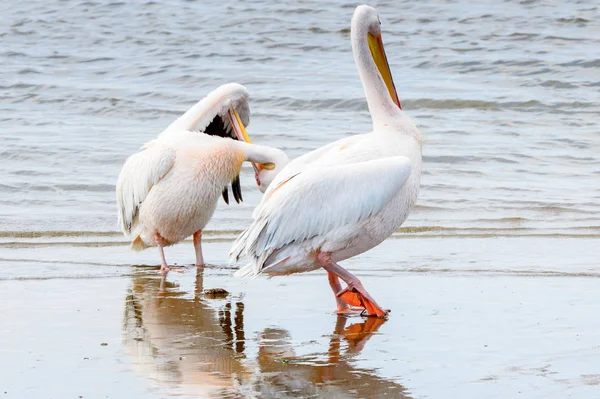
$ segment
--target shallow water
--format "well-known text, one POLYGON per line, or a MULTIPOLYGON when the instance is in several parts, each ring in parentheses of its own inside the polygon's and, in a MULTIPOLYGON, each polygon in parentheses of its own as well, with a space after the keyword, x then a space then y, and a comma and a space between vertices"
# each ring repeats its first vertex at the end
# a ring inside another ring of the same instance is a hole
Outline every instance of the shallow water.
MULTIPOLYGON (((425 134, 424 172, 419 203, 404 226, 381 246, 346 263, 393 313, 386 322, 335 318, 327 282, 321 272, 270 280, 232 280, 226 257, 231 241, 246 225, 259 198, 250 167, 242 174, 244 204, 219 207, 206 232, 205 258, 213 265, 198 279, 192 267, 171 276, 162 288, 153 266, 159 263, 155 252, 131 253, 116 227, 114 183, 124 159, 217 85, 234 80, 249 87, 252 115, 249 131, 255 142, 279 146, 293 157, 350 134, 368 131, 371 124, 349 46, 349 21, 355 5, 315 2, 223 2, 119 3, 71 1, 6 1, 0 4, 0 168, 0 305, 5 316, 0 326, 0 385, 9 397, 116 397, 124 390, 136 397, 194 396, 323 397, 490 397, 597 397, 600 389, 600 329, 595 314, 600 295, 598 244, 600 237, 600 130, 597 123, 600 107, 600 11, 595 3, 526 1, 491 5, 486 2, 375 2, 382 20, 387 55, 404 108, 425 134), (201 288, 224 287, 231 293, 226 299, 205 298, 201 288)), ((167 250, 168 261, 188 265, 194 257, 188 242, 167 250)))

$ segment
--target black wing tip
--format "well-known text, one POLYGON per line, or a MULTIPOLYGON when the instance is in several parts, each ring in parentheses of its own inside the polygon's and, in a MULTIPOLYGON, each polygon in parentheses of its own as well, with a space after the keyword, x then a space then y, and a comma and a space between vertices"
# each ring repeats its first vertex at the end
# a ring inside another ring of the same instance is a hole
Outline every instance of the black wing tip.
POLYGON ((228 189, 226 186, 222 192, 223 199, 226 204, 229 205, 229 200, 228 189))
POLYGON ((232 129, 229 133, 226 129, 225 121, 220 115, 216 115, 212 121, 207 125, 203 132, 205 134, 225 138, 231 138, 237 141, 237 138, 235 134, 232 129))
POLYGON ((232 182, 232 189, 234 196, 235 199, 238 204, 243 201, 240 179, 239 174, 232 182))

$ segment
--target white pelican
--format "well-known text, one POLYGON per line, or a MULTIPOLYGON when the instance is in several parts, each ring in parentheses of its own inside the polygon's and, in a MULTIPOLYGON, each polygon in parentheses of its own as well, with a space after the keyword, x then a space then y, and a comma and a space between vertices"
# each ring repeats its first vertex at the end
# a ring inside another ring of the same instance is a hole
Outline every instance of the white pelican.
POLYGON ((413 123, 402 111, 382 43, 379 16, 374 8, 364 5, 356 8, 351 23, 351 36, 354 59, 362 82, 373 124, 372 132, 342 139, 306 154, 289 163, 276 177, 253 214, 253 223, 237 238, 230 255, 232 262, 247 256, 251 262, 236 272, 236 276, 248 276, 261 274, 278 275, 310 271, 322 267, 328 272, 329 281, 336 298, 338 313, 350 313, 359 311, 352 306, 361 306, 369 315, 382 316, 389 312, 379 307, 357 278, 336 263, 372 249, 390 236, 406 219, 417 199, 420 184, 422 141, 420 133, 413 123), (345 281, 347 288, 342 289, 338 277, 345 281))
POLYGON ((125 235, 132 239, 131 249, 139 250, 158 245, 161 258, 161 270, 164 276, 169 271, 163 248, 193 235, 197 267, 204 264, 201 246, 201 232, 213 215, 220 193, 228 203, 227 187, 231 181, 234 196, 237 201, 241 200, 239 174, 243 161, 252 162, 256 172, 256 180, 260 190, 264 192, 277 173, 287 164, 288 158, 282 151, 274 148, 252 144, 245 130, 249 122, 248 92, 242 85, 231 83, 217 88, 178 119, 154 140, 147 143, 140 150, 127 159, 118 178, 116 189, 120 226, 125 235))

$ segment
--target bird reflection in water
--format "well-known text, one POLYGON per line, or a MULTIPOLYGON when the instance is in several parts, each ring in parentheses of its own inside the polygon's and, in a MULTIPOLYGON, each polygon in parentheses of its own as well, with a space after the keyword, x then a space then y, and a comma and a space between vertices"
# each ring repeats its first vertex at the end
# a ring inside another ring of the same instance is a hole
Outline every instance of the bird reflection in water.
POLYGON ((338 316, 327 352, 304 356, 296 356, 289 332, 276 328, 266 328, 259 333, 257 340, 246 340, 244 328, 244 305, 241 298, 229 295, 219 300, 204 294, 203 271, 199 270, 196 277, 194 293, 192 298, 177 285, 143 271, 135 275, 125 303, 124 327, 124 343, 133 360, 134 369, 156 385, 168 388, 173 395, 192 395, 202 397, 229 398, 259 397, 264 398, 307 397, 374 398, 409 398, 403 386, 374 374, 372 370, 358 368, 350 359, 361 351, 367 342, 386 320, 377 318, 353 319, 338 316), (257 359, 246 359, 247 345, 258 346, 257 359))

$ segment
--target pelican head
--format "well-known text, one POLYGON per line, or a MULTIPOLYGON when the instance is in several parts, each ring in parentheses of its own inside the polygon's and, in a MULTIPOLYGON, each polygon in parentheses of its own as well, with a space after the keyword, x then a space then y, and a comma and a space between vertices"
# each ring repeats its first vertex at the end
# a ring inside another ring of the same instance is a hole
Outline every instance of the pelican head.
POLYGON ((263 147, 264 155, 270 159, 270 162, 260 163, 252 163, 255 171, 255 177, 258 188, 262 193, 265 193, 272 181, 283 168, 288 164, 289 160, 288 156, 282 151, 276 148, 270 147, 263 147))
MULTIPOLYGON (((282 151, 275 148, 263 146, 256 146, 262 153, 254 156, 255 161, 250 161, 255 171, 255 177, 257 185, 260 191, 264 193, 272 181, 279 172, 289 161, 287 155, 282 151)), ((230 124, 225 126, 226 129, 231 126, 238 140, 251 144, 252 142, 246 131, 243 121, 235 106, 231 106, 228 111, 229 119, 230 124)), ((242 103, 247 106, 248 103, 242 103)), ((245 150, 252 152, 252 150, 245 150)), ((247 154, 251 157, 253 155, 247 154)))
MULTIPOLYGON (((221 130, 229 133, 233 132, 238 140, 249 144, 253 144, 245 128, 249 122, 249 109, 247 101, 248 94, 246 90, 243 86, 236 84, 223 85, 217 90, 230 85, 238 86, 232 92, 232 94, 240 93, 240 95, 229 95, 230 101, 221 108, 221 113, 218 112, 214 120, 222 120, 223 124, 219 125, 221 130), (226 111, 227 117, 222 116, 226 111)), ((246 149, 247 156, 254 157, 255 160, 251 162, 255 172, 255 177, 257 185, 260 191, 264 193, 274 178, 287 164, 289 160, 286 154, 282 151, 272 147, 258 146, 253 149, 246 149), (261 153, 252 155, 258 148, 261 153)), ((208 128, 203 132, 207 133, 208 128)))
POLYGON ((368 46, 369 52, 373 62, 393 102, 401 109, 401 105, 393 80, 387 59, 383 44, 381 32, 381 24, 379 16, 376 10, 372 7, 365 5, 356 7, 351 23, 352 42, 355 55, 359 58, 355 64, 360 65, 365 64, 363 59, 366 55, 362 48, 368 46))

